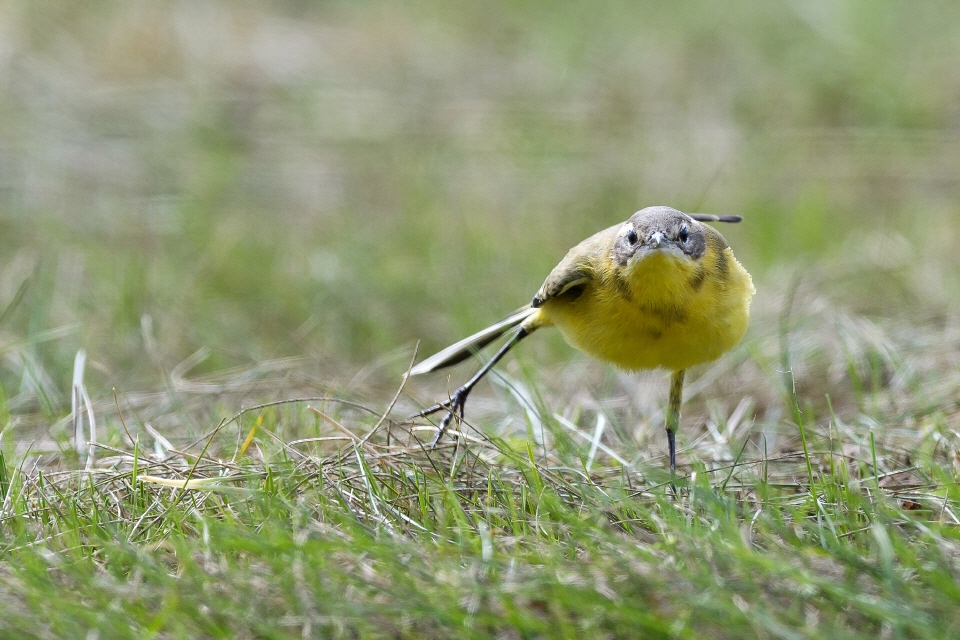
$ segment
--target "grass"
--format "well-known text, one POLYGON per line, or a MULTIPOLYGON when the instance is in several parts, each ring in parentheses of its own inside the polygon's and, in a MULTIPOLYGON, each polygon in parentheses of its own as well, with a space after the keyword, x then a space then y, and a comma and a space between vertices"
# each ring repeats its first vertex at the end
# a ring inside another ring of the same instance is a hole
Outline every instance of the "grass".
POLYGON ((958 280, 957 5, 884 2, 687 4, 666 9, 658 3, 439 3, 427 0, 399 5, 383 3, 7 3, 0 13, 0 637, 396 637, 945 638, 960 633, 958 280), (737 350, 689 375, 681 431, 678 494, 669 487, 662 427, 667 381, 660 371, 631 377, 578 356, 547 332, 525 343, 470 397, 465 424, 436 450, 425 449, 435 426, 402 418, 444 397, 477 363, 399 386, 419 339, 422 356, 500 317, 529 298, 569 245, 651 203, 745 216, 744 224, 721 229, 758 284, 750 331, 737 350), (81 348, 87 355, 79 413, 72 411, 74 361, 81 348))
MULTIPOLYGON (((8 634, 62 638, 93 627, 106 637, 606 637, 952 637, 959 629, 957 577, 960 526, 955 464, 958 442, 951 416, 924 408, 932 398, 910 393, 895 407, 899 387, 960 380, 960 370, 926 369, 921 349, 883 356, 868 349, 897 327, 844 335, 842 319, 795 313, 781 317, 785 333, 771 333, 715 365, 726 379, 751 378, 750 393, 734 408, 703 403, 715 395, 711 369, 694 379, 683 432, 679 496, 670 489, 659 422, 632 415, 641 409, 560 397, 537 373, 508 366, 499 379, 506 396, 469 407, 485 426, 480 432, 467 425, 435 450, 427 449, 434 426, 395 420, 414 406, 403 389, 392 412, 337 396, 272 401, 229 416, 223 410, 278 386, 298 363, 278 363, 270 374, 247 371, 181 381, 182 391, 94 402, 102 441, 91 448, 95 460, 84 465, 64 435, 53 450, 26 450, 3 464, 3 622, 8 634), (852 340, 842 376, 857 376, 856 392, 826 394, 819 407, 789 378, 757 373, 787 363, 807 379, 816 378, 833 339, 852 340), (170 395, 178 396, 181 419, 202 427, 197 437, 151 437, 145 424, 170 415, 170 395), (794 418, 756 419, 762 403, 781 404, 763 394, 783 394, 794 418), (918 424, 896 428, 911 413, 918 424)), ((604 401, 629 393, 620 379, 595 382, 604 401)), ((814 306, 801 283, 789 308, 814 306)))

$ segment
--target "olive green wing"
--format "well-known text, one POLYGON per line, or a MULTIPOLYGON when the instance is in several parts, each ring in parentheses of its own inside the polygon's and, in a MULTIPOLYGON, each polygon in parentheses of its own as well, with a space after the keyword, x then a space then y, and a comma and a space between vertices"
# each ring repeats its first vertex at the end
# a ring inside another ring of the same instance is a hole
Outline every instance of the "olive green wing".
POLYGON ((609 252, 617 233, 622 226, 620 223, 597 233, 573 247, 551 272, 531 302, 531 307, 538 308, 547 301, 580 290, 595 278, 601 261, 609 252))

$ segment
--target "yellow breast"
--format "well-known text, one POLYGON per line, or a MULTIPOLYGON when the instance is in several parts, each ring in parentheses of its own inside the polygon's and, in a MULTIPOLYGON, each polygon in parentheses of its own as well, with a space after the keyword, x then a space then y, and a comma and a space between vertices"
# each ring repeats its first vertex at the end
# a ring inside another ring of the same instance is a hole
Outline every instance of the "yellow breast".
POLYGON ((627 370, 662 368, 678 370, 716 359, 740 341, 748 325, 750 304, 754 290, 750 275, 738 262, 729 248, 709 249, 698 262, 667 253, 652 255, 633 265, 618 267, 608 260, 598 265, 596 277, 576 296, 561 296, 547 301, 540 310, 543 324, 554 324, 571 345, 591 355, 627 370))

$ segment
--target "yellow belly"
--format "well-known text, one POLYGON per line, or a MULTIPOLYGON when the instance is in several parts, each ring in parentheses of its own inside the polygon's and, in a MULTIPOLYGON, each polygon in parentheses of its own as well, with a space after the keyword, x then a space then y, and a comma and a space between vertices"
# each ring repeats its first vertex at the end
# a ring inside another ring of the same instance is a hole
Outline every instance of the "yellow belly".
POLYGON ((738 343, 747 329, 750 303, 754 290, 750 276, 726 247, 727 268, 724 274, 710 273, 699 286, 692 286, 696 266, 669 255, 648 258, 618 283, 610 272, 588 284, 579 297, 563 296, 547 301, 540 310, 542 323, 555 325, 571 345, 593 356, 628 370, 661 368, 678 370, 714 360, 738 343))

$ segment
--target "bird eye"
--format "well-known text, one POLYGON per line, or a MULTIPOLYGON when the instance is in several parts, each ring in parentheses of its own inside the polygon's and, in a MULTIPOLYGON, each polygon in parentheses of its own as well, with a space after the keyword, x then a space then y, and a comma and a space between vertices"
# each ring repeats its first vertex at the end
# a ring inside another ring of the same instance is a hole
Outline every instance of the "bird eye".
POLYGON ((685 243, 689 236, 689 231, 687 225, 683 224, 680 228, 678 234, 678 239, 681 243, 685 243))
POLYGON ((637 244, 639 238, 635 230, 631 228, 627 233, 626 236, 627 241, 632 245, 637 244))

